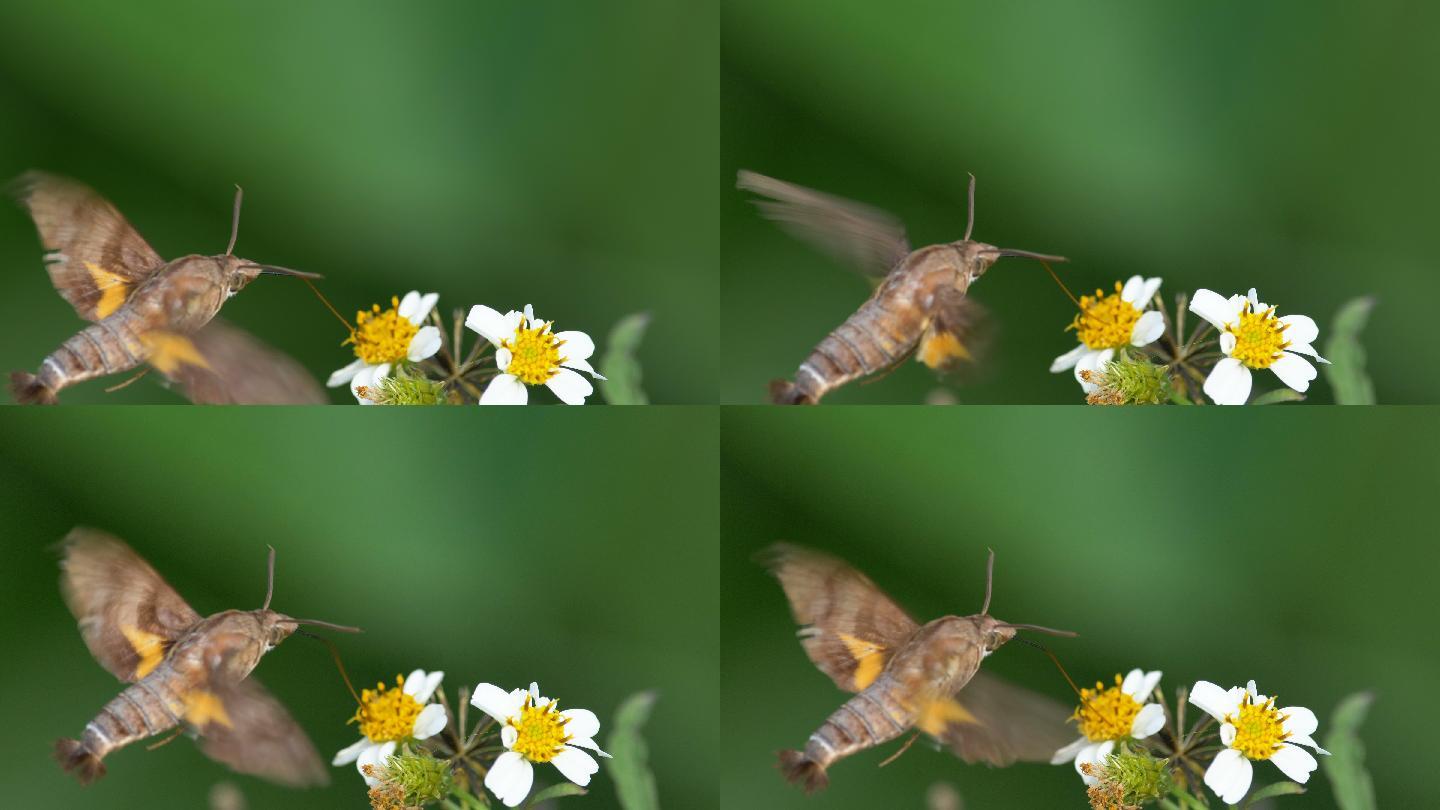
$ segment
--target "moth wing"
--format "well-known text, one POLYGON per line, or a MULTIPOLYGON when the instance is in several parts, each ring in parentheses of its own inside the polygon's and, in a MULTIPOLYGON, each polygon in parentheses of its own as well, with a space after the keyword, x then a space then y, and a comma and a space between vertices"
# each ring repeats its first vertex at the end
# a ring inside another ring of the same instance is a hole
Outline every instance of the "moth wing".
MULTIPOLYGON (((329 782, 328 770, 307 735, 280 701, 253 678, 248 678, 211 696, 207 693, 203 700, 214 700, 215 704, 202 716, 186 718, 200 736, 199 743, 202 753, 238 772, 253 775, 282 785, 301 787, 325 785, 329 782)), ((200 706, 203 701, 193 701, 192 706, 200 706)))
POLYGON ((1016 761, 1048 762, 1057 750, 1075 741, 1075 727, 1066 725, 1072 710, 1052 699, 980 670, 956 696, 939 698, 922 708, 916 727, 928 734, 968 763, 985 762, 999 767, 1016 761))
POLYGON ((137 284, 164 267, 165 262, 145 241, 112 204, 88 187, 68 179, 32 170, 14 181, 13 194, 32 216, 47 254, 45 259, 50 277, 56 289, 86 320, 97 321, 114 312, 126 300, 137 284))
POLYGON ((953 372, 965 367, 977 365, 987 352, 993 333, 993 324, 985 307, 966 294, 948 289, 941 297, 916 349, 916 358, 929 367, 943 373, 953 372))
POLYGON ((888 657, 916 631, 919 625, 866 576, 836 557, 782 542, 763 551, 758 559, 780 580, 796 622, 803 626, 799 633, 809 659, 844 691, 857 692, 870 685, 883 669, 888 657))
POLYGON ((121 541, 110 535, 93 529, 76 528, 62 541, 61 588, 65 601, 76 618, 87 646, 98 662, 123 682, 132 682, 145 676, 158 665, 171 645, 201 618, 148 563, 121 541))
POLYGON ((187 336, 166 336, 163 340, 171 349, 152 355, 151 363, 173 383, 185 397, 197 404, 262 404, 285 405, 326 404, 329 400, 324 391, 310 373, 293 358, 265 343, 250 333, 216 317, 197 333, 187 336))
POLYGON ((779 223, 787 232, 870 276, 883 276, 911 251, 903 224, 893 216, 876 208, 748 171, 743 169, 738 176, 737 187, 767 198, 755 201, 763 216, 779 223))

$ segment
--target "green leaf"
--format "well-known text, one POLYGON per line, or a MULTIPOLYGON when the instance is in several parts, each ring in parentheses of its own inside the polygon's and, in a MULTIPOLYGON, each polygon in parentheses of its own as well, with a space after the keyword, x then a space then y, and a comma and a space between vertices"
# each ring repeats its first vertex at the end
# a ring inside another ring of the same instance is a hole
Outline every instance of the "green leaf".
POLYGON ((649 717, 658 696, 652 690, 629 696, 616 711, 612 731, 606 741, 606 746, 612 757, 608 770, 615 784, 620 805, 626 810, 659 810, 658 794, 654 778, 648 766, 648 747, 641 733, 642 728, 649 717))
POLYGON ((1331 755, 1320 759, 1331 784, 1337 805, 1342 810, 1375 810, 1376 802, 1372 780, 1364 765, 1364 746, 1358 732, 1374 699, 1373 693, 1363 692, 1345 697, 1334 710, 1324 742, 1331 755))
POLYGON ((1337 405, 1362 405, 1375 404, 1376 399, 1373 385, 1365 369, 1366 355, 1360 337, 1375 303, 1372 297, 1360 297, 1347 302, 1337 311, 1330 337, 1325 346, 1325 353, 1331 364, 1326 367, 1326 376, 1334 392, 1337 405))
POLYGON ((571 796, 582 796, 587 794, 587 790, 581 786, 568 782, 562 782, 535 793, 530 796, 526 806, 530 807, 552 799, 571 796))
POLYGON ((1305 395, 1290 388, 1280 388, 1262 394, 1252 399, 1250 405, 1267 405, 1291 402, 1300 402, 1305 400, 1305 395))
POLYGON ((1248 808, 1263 800, 1282 795, 1301 795, 1305 793, 1305 788, 1298 783, 1286 781, 1271 784, 1252 793, 1244 806, 1248 808))
POLYGON ((635 313, 620 320, 611 330, 598 371, 608 378, 597 383, 607 403, 614 405, 646 405, 648 400, 641 386, 641 366, 636 355, 650 319, 649 313, 635 313))

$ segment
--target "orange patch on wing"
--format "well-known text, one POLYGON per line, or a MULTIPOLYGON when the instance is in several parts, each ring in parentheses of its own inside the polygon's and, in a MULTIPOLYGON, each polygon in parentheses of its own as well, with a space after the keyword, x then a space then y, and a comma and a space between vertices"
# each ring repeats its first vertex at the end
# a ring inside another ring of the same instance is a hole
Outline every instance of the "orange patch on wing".
POLYGON ((934 332, 924 340, 918 355, 921 362, 933 369, 942 367, 952 360, 962 360, 967 361, 972 359, 972 355, 968 348, 961 342, 957 336, 949 332, 934 332))
POLYGON ((103 319, 114 313, 126 300, 128 293, 128 285, 124 278, 99 266, 92 262, 85 262, 85 267, 89 272, 100 296, 95 305, 95 314, 97 319, 103 319))
POLYGON ((150 352, 148 362, 158 370, 168 375, 178 369, 183 364, 209 369, 209 363, 199 351, 191 339, 183 335, 165 332, 151 332, 141 336, 140 341, 150 352))
POLYGON ((939 737, 950 723, 978 724, 977 718, 957 701, 949 698, 943 698, 931 702, 923 708, 915 726, 931 736, 939 737))
POLYGON ((885 661, 884 648, 874 643, 841 632, 838 636, 856 662, 856 666, 853 678, 853 685, 856 690, 863 690, 875 681, 883 669, 885 661))
POLYGON ((184 694, 184 717, 188 723, 203 731, 208 724, 215 722, 229 728, 234 727, 222 701, 214 694, 202 689, 197 689, 184 694))
POLYGON ((163 637, 129 626, 122 626, 121 630, 139 658, 135 674, 137 680, 143 678, 156 668, 163 659, 165 652, 165 643, 163 637))

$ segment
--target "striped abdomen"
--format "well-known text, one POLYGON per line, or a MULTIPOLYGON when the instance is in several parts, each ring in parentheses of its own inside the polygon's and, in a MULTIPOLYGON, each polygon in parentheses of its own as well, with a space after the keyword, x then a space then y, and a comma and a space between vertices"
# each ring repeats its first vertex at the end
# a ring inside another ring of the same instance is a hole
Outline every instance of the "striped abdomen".
POLYGON ((163 679, 148 677, 131 685, 105 706, 101 711, 85 728, 81 741, 84 747, 97 758, 102 758, 110 752, 133 742, 157 735, 175 727, 184 715, 184 704, 165 684, 163 679))
POLYGON ((882 289, 821 342, 798 368, 793 385, 787 393, 791 402, 816 402, 828 392, 856 379, 889 369, 901 362, 913 351, 923 332, 925 314, 907 290, 890 290, 882 289))
POLYGON ((52 392, 57 392, 64 387, 93 378, 129 370, 144 362, 151 352, 140 342, 133 324, 137 319, 131 310, 123 309, 113 315, 90 325, 68 340, 42 361, 37 377, 39 382, 52 392))
POLYGON ((882 675, 874 684, 853 696, 826 720, 822 726, 809 737, 804 752, 805 758, 823 769, 839 759, 898 737, 914 723, 914 712, 907 709, 892 697, 896 691, 892 679, 882 675))

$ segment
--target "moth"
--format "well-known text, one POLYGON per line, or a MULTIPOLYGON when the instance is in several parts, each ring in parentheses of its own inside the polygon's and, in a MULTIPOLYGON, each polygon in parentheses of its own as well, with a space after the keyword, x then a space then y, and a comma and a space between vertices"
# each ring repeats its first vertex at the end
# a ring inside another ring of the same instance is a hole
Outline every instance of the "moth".
POLYGON ((854 694, 810 736, 803 750, 781 751, 778 765, 787 779, 811 793, 828 785, 828 768, 840 759, 897 738, 912 729, 925 733, 968 763, 1007 765, 1017 761, 1048 761, 1057 750, 1074 740, 1066 725, 1071 711, 1055 701, 978 670, 983 660, 1023 629, 1068 636, 1075 634, 1032 625, 1003 622, 988 615, 993 577, 993 551, 988 563, 985 601, 980 614, 943 617, 920 626, 867 577, 838 558, 792 545, 779 543, 762 552, 759 559, 781 583, 796 622, 802 626, 798 634, 809 659, 841 689, 854 694))
POLYGON ((128 686, 88 723, 79 739, 59 739, 54 748, 55 759, 85 785, 105 775, 104 757, 127 745, 174 730, 197 737, 203 753, 237 771, 295 787, 327 784, 328 772, 310 740, 281 703, 249 675, 263 656, 305 624, 349 633, 360 630, 319 621, 295 619, 269 609, 274 585, 274 549, 270 552, 268 585, 264 604, 259 610, 228 610, 203 618, 173 590, 147 562, 116 537, 93 529, 76 528, 62 541, 61 590, 88 647, 98 662, 128 686))
POLYGON ((903 225, 893 216, 875 208, 744 170, 738 174, 738 187, 766 198, 755 201, 763 216, 778 222, 788 231, 879 281, 871 297, 817 345, 797 370, 793 381, 777 380, 771 384, 771 401, 780 404, 816 404, 829 392, 859 378, 892 370, 913 354, 930 368, 946 372, 971 359, 985 311, 968 297, 968 289, 1001 256, 1032 258, 1045 262, 1065 262, 1064 257, 997 247, 970 239, 974 224, 975 178, 970 177, 968 219, 962 240, 912 250, 903 225))
POLYGON ((46 251, 45 260, 53 286, 90 324, 41 361, 38 373, 12 372, 11 385, 16 402, 54 404, 60 390, 83 381, 126 371, 146 363, 169 379, 193 402, 209 404, 313 404, 328 401, 318 383, 295 361, 216 317, 226 300, 263 273, 319 278, 312 274, 256 263, 234 256, 242 194, 237 186, 230 242, 224 255, 189 255, 167 262, 153 250, 112 204, 91 189, 72 180, 32 171, 15 180, 12 192, 32 216, 46 251))

